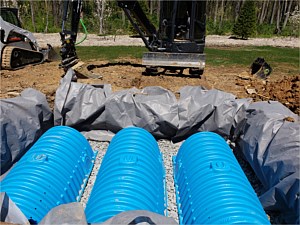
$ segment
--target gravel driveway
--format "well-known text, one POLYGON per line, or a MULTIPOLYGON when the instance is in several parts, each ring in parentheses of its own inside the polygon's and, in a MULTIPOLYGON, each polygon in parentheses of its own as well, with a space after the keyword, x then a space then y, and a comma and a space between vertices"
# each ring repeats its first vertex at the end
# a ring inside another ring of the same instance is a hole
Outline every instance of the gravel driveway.
MULTIPOLYGON (((251 38, 247 40, 230 39, 230 36, 208 35, 206 38, 206 46, 242 46, 266 46, 283 47, 300 48, 300 39, 293 37, 284 37, 262 38, 251 38)), ((127 35, 118 35, 100 36, 93 34, 88 34, 87 38, 84 42, 79 45, 84 46, 144 46, 144 44, 140 38, 132 38, 127 35)), ((57 33, 46 34, 40 33, 34 33, 34 35, 41 46, 44 46, 48 43, 55 47, 59 47, 61 44, 60 39, 60 35, 57 33)), ((79 41, 84 36, 80 32, 77 39, 79 41)))

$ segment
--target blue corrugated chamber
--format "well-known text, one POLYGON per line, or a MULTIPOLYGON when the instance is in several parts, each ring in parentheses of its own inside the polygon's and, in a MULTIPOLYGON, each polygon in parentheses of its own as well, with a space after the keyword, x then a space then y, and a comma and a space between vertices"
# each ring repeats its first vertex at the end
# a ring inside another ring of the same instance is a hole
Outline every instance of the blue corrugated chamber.
POLYGON ((180 220, 180 224, 270 224, 257 196, 231 150, 228 145, 221 136, 211 132, 201 132, 190 136, 182 145, 176 157, 174 157, 174 174, 178 208, 180 220))
POLYGON ((79 132, 72 128, 65 126, 58 126, 50 129, 42 135, 39 139, 10 171, 1 183, 1 191, 6 193, 16 204, 28 219, 33 222, 38 222, 54 207, 61 204, 78 201, 81 195, 93 166, 95 155, 88 142, 79 132))
POLYGON ((128 127, 118 132, 112 140, 104 157, 93 188, 85 210, 88 223, 100 223, 122 212, 130 210, 146 210, 163 215, 165 214, 166 206, 165 181, 165 172, 160 151, 156 141, 151 134, 142 128, 132 127, 128 127))

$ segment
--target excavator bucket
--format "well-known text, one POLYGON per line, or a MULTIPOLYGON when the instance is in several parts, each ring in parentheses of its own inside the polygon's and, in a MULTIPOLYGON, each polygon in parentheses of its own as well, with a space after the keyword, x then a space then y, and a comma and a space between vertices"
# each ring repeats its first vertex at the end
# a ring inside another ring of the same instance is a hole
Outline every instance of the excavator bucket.
POLYGON ((48 48, 42 49, 42 51, 44 55, 44 60, 51 61, 60 61, 61 59, 60 55, 58 54, 50 44, 47 44, 48 48))

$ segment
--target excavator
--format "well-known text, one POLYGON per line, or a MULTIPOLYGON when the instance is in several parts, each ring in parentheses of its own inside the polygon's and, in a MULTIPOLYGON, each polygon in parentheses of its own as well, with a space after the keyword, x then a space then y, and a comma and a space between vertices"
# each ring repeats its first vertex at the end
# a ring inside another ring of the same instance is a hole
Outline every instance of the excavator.
MULTIPOLYGON (((205 65, 205 56, 204 52, 205 42, 206 10, 206 0, 163 0, 159 1, 160 5, 159 27, 157 28, 153 25, 147 17, 138 0, 133 0, 125 1, 117 0, 118 6, 122 8, 126 16, 144 43, 149 52, 144 53, 141 63, 145 66, 147 74, 156 74, 159 67, 167 71, 178 71, 182 73, 184 69, 189 69, 190 75, 202 75, 205 65)), ((62 59, 60 66, 66 71, 78 63, 79 59, 76 52, 75 44, 77 36, 79 23, 83 7, 83 0, 69 0, 64 1, 62 29, 60 35, 62 44, 60 52, 62 59), (69 30, 66 28, 67 21, 71 19, 69 30)))
POLYGON ((38 44, 36 39, 32 33, 22 28, 20 21, 18 17, 18 8, 12 8, 2 7, 0 10, 0 51, 1 55, 0 56, 1 68, 3 69, 14 70, 22 68, 29 65, 39 64, 47 60, 55 59, 55 53, 52 47, 48 44, 46 48, 41 48, 38 44))

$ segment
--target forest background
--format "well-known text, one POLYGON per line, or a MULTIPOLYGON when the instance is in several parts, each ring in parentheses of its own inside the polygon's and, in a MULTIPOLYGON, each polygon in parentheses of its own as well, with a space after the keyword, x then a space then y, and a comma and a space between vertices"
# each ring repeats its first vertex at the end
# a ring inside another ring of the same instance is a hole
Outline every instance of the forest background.
MULTIPOLYGON (((276 35, 281 36, 295 36, 299 37, 300 29, 300 21, 299 0, 262 0, 255 1, 256 29, 253 36, 262 37, 271 37, 276 35)), ((55 33, 61 31, 62 16, 63 10, 63 0, 0 0, 1 7, 15 7, 19 9, 19 16, 24 28, 33 32, 55 33)), ((113 0, 83 0, 83 20, 89 33, 95 33, 101 35, 108 35, 135 34, 133 29, 129 21, 126 17, 122 9, 117 6, 117 1, 113 0)), ((231 35, 233 27, 238 18, 242 8, 246 0, 207 0, 207 20, 206 29, 208 35, 214 34, 223 35, 231 35)), ((153 24, 158 27, 160 5, 158 0, 145 0, 139 1, 144 11, 153 24)), ((84 30, 80 27, 80 31, 84 30)))

